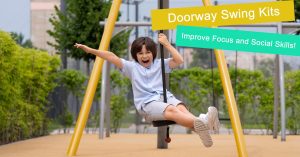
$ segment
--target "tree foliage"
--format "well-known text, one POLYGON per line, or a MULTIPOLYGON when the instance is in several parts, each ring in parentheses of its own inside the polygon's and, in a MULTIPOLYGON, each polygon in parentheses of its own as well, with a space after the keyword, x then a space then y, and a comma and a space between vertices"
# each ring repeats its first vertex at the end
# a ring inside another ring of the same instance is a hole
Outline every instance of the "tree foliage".
POLYGON ((68 90, 72 92, 73 95, 77 96, 81 96, 84 88, 83 83, 86 81, 87 77, 81 72, 76 70, 70 69, 66 70, 64 70, 59 73, 59 82, 63 84, 63 86, 67 88, 68 90))
MULTIPOLYGON (((294 8, 295 12, 294 10, 295 14, 295 22, 300 22, 300 0, 294 0, 294 8)), ((299 29, 295 34, 298 35, 300 34, 300 33, 299 29)))
MULTIPOLYGON (((273 92, 272 81, 268 79, 264 78, 263 74, 258 71, 251 71, 239 69, 235 73, 235 69, 230 69, 229 71, 232 82, 236 95, 237 104, 239 111, 242 123, 245 124, 259 124, 264 125, 266 129, 270 129, 270 125, 272 120, 273 92), (235 81, 237 83, 235 86, 235 81)), ((207 112, 207 107, 212 105, 212 94, 217 95, 216 99, 217 99, 218 104, 214 104, 219 108, 220 113, 220 117, 224 118, 228 117, 227 105, 226 105, 222 86, 218 70, 215 69, 214 80, 212 80, 211 75, 211 70, 206 70, 199 68, 193 68, 189 69, 185 69, 177 70, 171 73, 170 80, 170 86, 171 90, 178 98, 182 100, 189 105, 191 111, 196 115, 207 112), (212 89, 212 82, 214 85, 214 89, 212 89)))
MULTIPOLYGON (((110 94, 110 104, 111 115, 110 113, 111 131, 112 131, 116 133, 118 132, 121 125, 122 120, 127 112, 128 112, 129 108, 133 103, 131 99, 128 99, 128 95, 131 90, 131 84, 129 79, 124 76, 121 75, 117 70, 113 70, 110 74, 110 84, 111 82, 110 89, 111 93, 110 94)), ((94 128, 95 127, 100 124, 99 123, 99 112, 101 111, 97 111, 94 115, 90 115, 90 122, 95 125, 93 125, 94 128)), ((97 90, 96 97, 101 99, 101 79, 97 88, 97 90)))
MULTIPOLYGON (((56 15, 53 15, 49 20, 53 26, 53 30, 48 30, 49 35, 55 39, 55 43, 47 43, 52 46, 60 53, 66 51, 67 55, 75 59, 83 59, 88 62, 92 59, 96 59, 94 55, 86 53, 78 49, 74 48, 74 43, 83 43, 93 48, 98 48, 103 32, 103 26, 99 26, 99 21, 103 21, 107 18, 110 9, 111 1, 101 0, 65 0, 66 4, 66 10, 64 11, 59 10, 57 6, 55 7, 56 15)), ((112 43, 117 43, 112 46, 115 51, 119 56, 124 55, 124 42, 126 47, 129 34, 128 32, 123 33, 112 40, 112 43)))
POLYGON ((0 42, 1 40, 0 49, 0 144, 7 143, 28 138, 42 135, 47 133, 47 128, 48 120, 46 117, 47 109, 49 108, 47 98, 50 92, 55 86, 54 80, 56 76, 58 67, 60 63, 57 57, 48 56, 47 52, 39 51, 31 49, 26 49, 19 47, 9 35, 8 33, 0 32, 0 42))
MULTIPOLYGON (((68 70, 64 70, 60 71, 58 78, 58 82, 75 96, 76 104, 74 105, 76 108, 75 118, 77 119, 77 117, 79 113, 80 100, 79 99, 83 96, 84 88, 85 90, 84 83, 87 79, 87 77, 81 72, 76 70, 70 69, 66 69, 68 70)), ((64 132, 65 131, 67 127, 72 125, 73 121, 70 123, 71 116, 73 116, 69 111, 67 107, 64 104, 64 106, 61 117, 60 116, 60 121, 65 128, 64 132)))
POLYGON ((295 14, 295 19, 298 20, 300 19, 300 0, 294 0, 295 14))
POLYGON ((212 90, 210 87, 211 83, 210 75, 209 70, 204 70, 200 68, 189 68, 191 69, 177 70, 171 73, 170 78, 170 88, 171 92, 175 94, 177 97, 181 99, 190 106, 191 111, 195 114, 202 112, 202 113, 206 111, 207 107, 211 105, 209 102, 211 96, 212 90))
MULTIPOLYGON (((89 74, 89 64, 91 60, 95 59, 95 55, 89 54, 79 49, 74 48, 73 46, 76 42, 85 44, 93 48, 97 49, 101 40, 104 29, 104 27, 99 25, 99 21, 104 21, 108 16, 111 4, 111 1, 103 0, 65 0, 66 8, 65 10, 60 10, 56 5, 55 10, 55 14, 49 20, 53 26, 53 30, 47 30, 48 34, 54 38, 55 42, 48 44, 54 47, 58 53, 62 55, 63 64, 66 68, 66 56, 73 58, 77 60, 84 59, 87 63, 87 74, 89 74)), ((127 52, 127 46, 130 30, 123 30, 114 36, 111 41, 110 46, 110 51, 114 52, 120 57, 124 56, 127 52)), ((78 93, 74 93, 77 87, 74 88, 69 88, 73 94, 77 95, 76 99, 77 104, 76 109, 78 113, 79 104, 78 93)), ((74 84, 70 82, 73 86, 74 84)), ((80 89, 77 91, 81 91, 80 89)))
POLYGON ((212 67, 216 67, 217 65, 215 61, 216 61, 215 56, 213 52, 214 51, 210 49, 200 48, 196 48, 198 49, 193 49, 192 53, 193 59, 189 66, 190 67, 200 67, 204 69, 207 69, 212 67))
POLYGON ((267 77, 272 77, 274 72, 275 62, 275 60, 273 59, 263 59, 265 60, 261 60, 257 66, 257 70, 258 69, 263 72, 263 74, 267 77))
POLYGON ((30 39, 28 39, 24 41, 24 35, 21 33, 19 33, 19 34, 15 32, 11 32, 11 35, 15 42, 19 45, 25 48, 33 48, 33 45, 30 39))
POLYGON ((130 80, 121 75, 119 72, 115 71, 111 73, 111 93, 112 93, 110 102, 111 112, 111 123, 113 132, 118 132, 118 128, 119 129, 121 124, 121 120, 125 115, 126 112, 128 108, 133 102, 132 102, 128 99, 127 98, 128 93, 131 88, 130 80))
POLYGON ((292 134, 297 134, 300 127, 300 71, 290 71, 286 73, 285 78, 285 83, 286 81, 285 87, 286 93, 285 98, 286 96, 287 116, 288 114, 287 123, 287 128, 290 129, 292 134))

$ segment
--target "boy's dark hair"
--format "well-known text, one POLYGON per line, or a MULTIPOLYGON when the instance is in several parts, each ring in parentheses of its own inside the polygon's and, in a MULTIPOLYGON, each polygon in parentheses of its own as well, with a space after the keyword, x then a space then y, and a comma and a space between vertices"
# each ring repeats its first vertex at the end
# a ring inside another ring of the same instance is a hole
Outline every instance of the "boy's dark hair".
POLYGON ((153 52, 152 53, 153 57, 153 61, 156 57, 157 53, 157 49, 156 44, 151 38, 147 37, 140 37, 133 41, 133 42, 131 46, 131 55, 134 59, 137 63, 138 62, 137 57, 137 53, 141 51, 142 50, 142 46, 145 45, 147 51, 153 52))

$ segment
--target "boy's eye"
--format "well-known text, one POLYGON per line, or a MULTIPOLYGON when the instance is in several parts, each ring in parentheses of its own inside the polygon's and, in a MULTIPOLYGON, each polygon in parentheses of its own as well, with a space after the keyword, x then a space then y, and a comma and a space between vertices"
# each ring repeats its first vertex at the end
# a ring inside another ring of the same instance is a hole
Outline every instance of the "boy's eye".
POLYGON ((147 53, 151 53, 151 51, 147 51, 147 53))

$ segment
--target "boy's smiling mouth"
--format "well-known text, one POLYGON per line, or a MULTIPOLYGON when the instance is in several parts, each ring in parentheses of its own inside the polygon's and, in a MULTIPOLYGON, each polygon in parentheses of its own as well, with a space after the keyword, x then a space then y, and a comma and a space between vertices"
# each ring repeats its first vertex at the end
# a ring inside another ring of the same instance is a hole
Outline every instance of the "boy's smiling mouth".
POLYGON ((143 63, 146 64, 151 60, 142 60, 143 63))

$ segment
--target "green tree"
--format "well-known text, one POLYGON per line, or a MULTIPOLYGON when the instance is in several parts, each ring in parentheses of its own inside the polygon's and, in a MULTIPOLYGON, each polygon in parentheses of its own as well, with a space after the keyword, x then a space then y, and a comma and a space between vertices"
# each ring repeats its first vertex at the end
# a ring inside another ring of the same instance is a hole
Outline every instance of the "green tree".
POLYGON ((291 65, 289 63, 285 62, 284 63, 284 71, 291 71, 292 69, 291 65))
POLYGON ((64 134, 65 133, 69 132, 69 131, 68 127, 69 128, 72 126, 74 118, 73 117, 72 113, 68 110, 66 106, 64 106, 63 113, 59 116, 59 120, 61 124, 63 127, 64 134))
POLYGON ((292 135, 293 134, 297 134, 298 130, 300 127, 300 122, 299 124, 300 118, 300 76, 300 72, 299 70, 297 71, 290 71, 285 74, 285 79, 286 85, 285 83, 286 94, 287 117, 287 128, 290 129, 292 135))
POLYGON ((296 20, 300 20, 300 0, 294 0, 295 14, 295 18, 296 20))
POLYGON ((265 60, 261 60, 258 65, 257 68, 258 70, 262 71, 265 76, 268 77, 272 77, 274 72, 275 60, 269 59, 263 59, 265 60))
POLYGON ((112 128, 113 132, 117 132, 121 125, 121 120, 125 115, 126 112, 128 108, 133 102, 126 98, 128 93, 131 88, 130 80, 121 75, 119 72, 115 71, 113 71, 110 76, 111 76, 111 93, 112 93, 110 102, 111 112, 112 128))
POLYGON ((75 96, 76 104, 76 112, 75 117, 77 120, 77 118, 79 111, 79 98, 82 96, 84 88, 84 82, 85 82, 87 78, 82 72, 76 70, 72 70, 71 69, 67 70, 60 71, 59 82, 63 84, 63 86, 67 89, 75 96))
MULTIPOLYGON (((300 18, 300 0, 294 0, 294 6, 295 10, 294 8, 295 12, 295 21, 298 22, 299 22, 300 18)), ((299 29, 296 33, 298 36, 300 33, 299 29)))
POLYGON ((256 83, 257 88, 256 92, 257 96, 255 96, 256 100, 254 106, 256 110, 254 111, 255 113, 258 111, 257 115, 258 116, 251 118, 255 120, 256 124, 260 124, 264 127, 263 128, 267 129, 267 133, 271 130, 273 129, 273 121, 274 101, 274 91, 273 78, 268 78, 258 77, 259 82, 258 80, 256 83))
MULTIPOLYGON (((48 44, 54 47, 61 56, 63 63, 63 69, 67 67, 66 58, 69 57, 79 60, 82 59, 87 62, 87 75, 89 75, 89 67, 90 61, 94 60, 95 56, 84 52, 84 51, 74 48, 74 43, 83 43, 93 48, 98 48, 103 33, 104 27, 99 25, 99 21, 104 21, 108 16, 111 4, 111 1, 103 0, 65 0, 66 9, 62 11, 55 7, 55 14, 49 20, 53 26, 53 30, 47 30, 48 34, 54 38, 55 42, 48 44)), ((115 52, 118 56, 122 57, 127 51, 127 44, 130 31, 124 30, 114 37, 112 39, 110 47, 111 51, 115 52)), ((63 88, 60 88, 62 95, 67 95, 67 94, 63 88)), ((62 108, 57 110, 60 111, 64 109, 62 108)), ((58 112, 59 115, 62 112, 58 112)), ((61 99, 64 99, 65 96, 61 99)))
POLYGON ((28 39, 24 41, 24 35, 21 33, 19 33, 19 34, 15 32, 12 32, 10 33, 12 37, 18 45, 19 45, 25 48, 33 48, 33 44, 32 44, 31 40, 28 39))
POLYGON ((15 57, 16 52, 18 49, 18 47, 8 33, 7 33, 0 31, 0 42, 1 40, 0 49, 0 122, 1 120, 0 127, 0 144, 9 143, 7 142, 13 141, 10 139, 16 139, 10 134, 9 130, 11 125, 11 123, 9 120, 11 116, 14 112, 10 114, 10 109, 14 108, 14 106, 12 105, 15 100, 19 100, 21 95, 20 86, 17 75, 17 69, 15 66, 11 66, 16 62, 14 57, 15 57))
POLYGON ((57 57, 49 56, 47 52, 30 49, 26 49, 16 45, 15 41, 10 37, 8 33, 2 32, 0 30, 0 42, 1 40, 0 49, 0 117, 1 121, 0 128, 0 144, 2 144, 47 134, 47 130, 48 120, 46 116, 49 106, 47 99, 49 94, 55 86, 54 79, 56 78, 57 70, 59 66, 59 61, 57 57))
POLYGON ((172 93, 189 105, 192 113, 197 114, 202 113, 207 111, 207 107, 213 104, 211 103, 212 99, 212 89, 211 85, 213 80, 211 78, 211 71, 209 70, 205 70, 201 68, 195 68, 197 67, 194 68, 178 70, 173 71, 170 75, 170 89, 172 93))
MULTIPOLYGON (((98 48, 103 32, 103 26, 99 26, 99 21, 103 21, 107 18, 110 9, 111 1, 101 0, 92 0, 88 1, 84 0, 66 0, 66 10, 63 12, 59 10, 57 6, 55 6, 56 15, 53 15, 49 20, 53 26, 53 30, 48 30, 49 35, 55 39, 55 43, 47 43, 54 47, 57 51, 59 53, 65 52, 69 56, 75 59, 84 59, 88 64, 92 59, 96 59, 94 55, 86 53, 84 51, 74 48, 74 43, 83 43, 89 46, 94 48, 98 48)), ((127 43, 129 32, 125 31, 113 39, 112 43, 117 42, 111 45, 112 49, 120 56, 124 55, 126 51, 125 52, 124 46, 127 47, 127 43)))
POLYGON ((24 79, 22 86, 24 90, 24 98, 27 99, 27 102, 38 105, 42 105, 43 104, 48 103, 47 97, 50 91, 57 85, 54 81, 57 76, 57 69, 60 64, 59 60, 58 60, 57 56, 50 56, 47 52, 30 49, 21 49, 21 53, 18 56, 18 60, 22 60, 21 65, 22 66, 21 71, 23 75, 20 79, 24 79))
MULTIPOLYGON (((234 68, 229 69, 230 76, 233 86, 237 81, 235 94, 236 92, 236 100, 239 111, 242 124, 256 125, 263 125, 267 129, 271 128, 272 115, 273 95, 272 96, 273 90, 272 82, 270 79, 266 79, 260 71, 251 71, 239 69, 236 72, 234 68)), ((222 86, 219 74, 216 68, 213 81, 211 77, 211 70, 204 70, 200 68, 190 68, 192 69, 177 70, 173 71, 170 76, 170 89, 177 97, 190 106, 190 111, 197 115, 201 112, 206 112, 208 106, 212 105, 212 94, 215 94, 217 100, 215 105, 219 108, 220 117, 224 118, 228 117, 227 105, 226 105, 222 86), (212 80, 214 84, 214 93, 212 90, 212 80)))
POLYGON ((190 67, 200 67, 204 69, 207 69, 212 67, 216 67, 216 65, 217 65, 215 61, 216 61, 214 53, 213 54, 212 52, 214 51, 210 49, 198 48, 197 49, 193 49, 192 53, 193 59, 189 66, 190 67), (211 52, 213 58, 213 62, 211 59, 211 52))
MULTIPOLYGON (((273 59, 265 59, 260 61, 257 67, 258 70, 263 71, 261 72, 265 75, 264 76, 268 78, 273 77, 274 73, 275 64, 275 60, 273 59)), ((284 62, 284 71, 290 71, 292 68, 290 64, 286 62, 284 62)))

